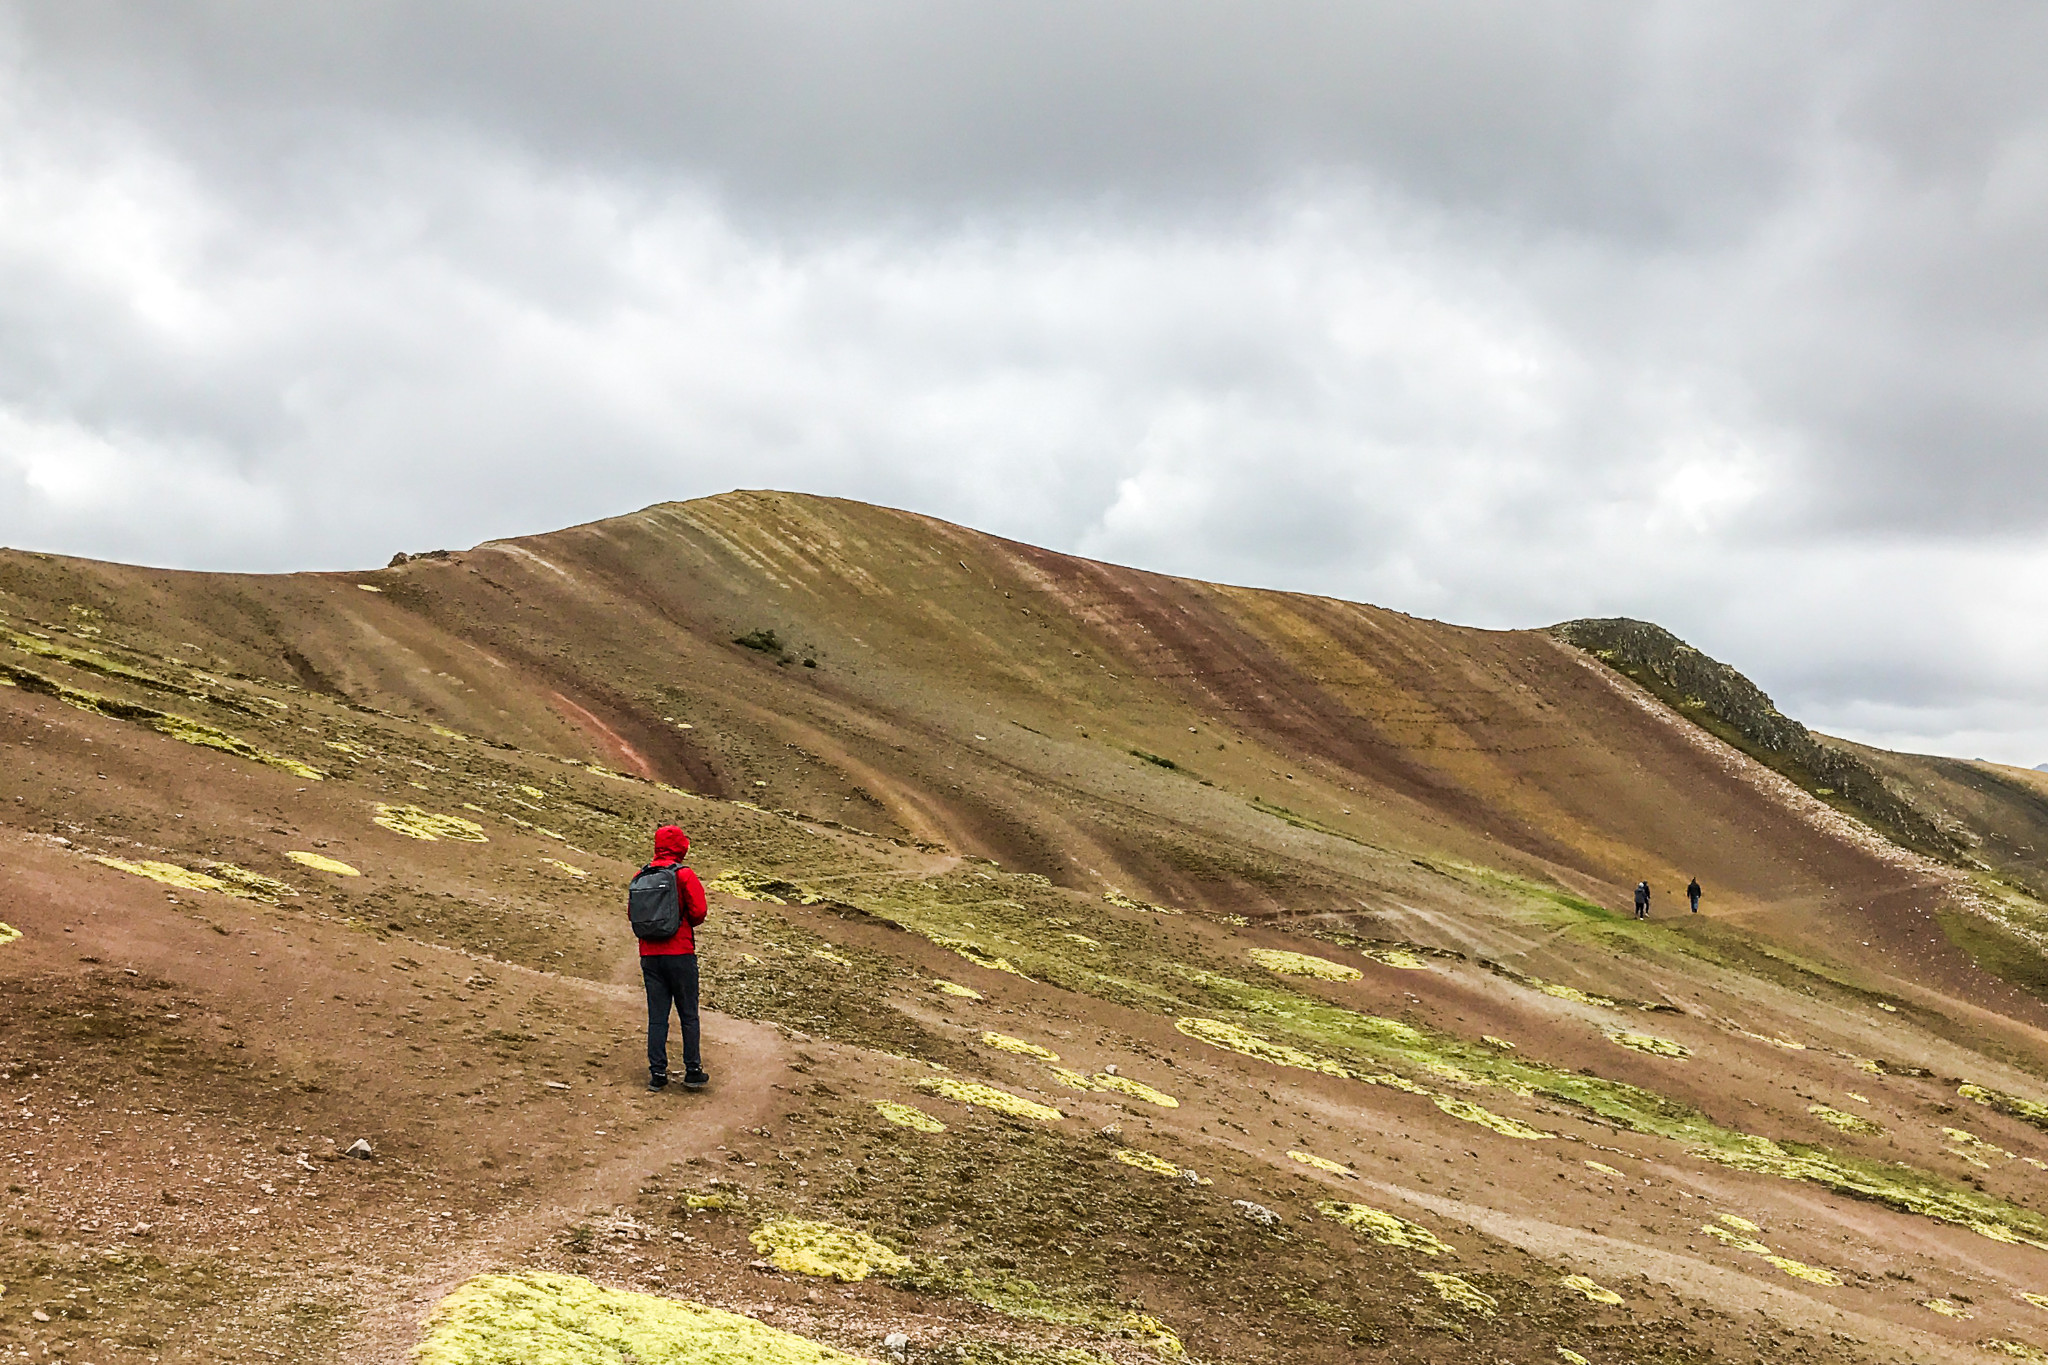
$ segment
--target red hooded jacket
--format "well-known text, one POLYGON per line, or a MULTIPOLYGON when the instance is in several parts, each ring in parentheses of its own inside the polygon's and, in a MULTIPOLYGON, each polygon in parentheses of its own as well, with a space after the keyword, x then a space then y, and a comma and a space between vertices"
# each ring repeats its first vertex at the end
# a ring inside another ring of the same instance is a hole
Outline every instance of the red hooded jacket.
POLYGON ((676 866, 683 921, 678 933, 665 940, 639 940, 640 956, 694 955, 693 929, 703 923, 708 913, 707 898, 701 882, 692 869, 681 865, 691 842, 678 826, 664 825, 655 832, 655 856, 648 866, 659 868, 676 866))

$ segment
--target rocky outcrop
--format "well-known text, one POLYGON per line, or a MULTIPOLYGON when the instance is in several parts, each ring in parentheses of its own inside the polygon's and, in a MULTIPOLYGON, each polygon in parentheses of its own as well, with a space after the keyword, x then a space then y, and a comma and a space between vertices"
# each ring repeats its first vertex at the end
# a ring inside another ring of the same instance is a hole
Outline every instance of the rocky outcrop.
POLYGON ((1572 620, 1549 628, 1553 636, 1598 658, 1704 728, 1831 805, 1853 815, 1905 847, 1946 860, 1956 860, 1966 852, 1954 838, 1893 792, 1876 770, 1855 755, 1834 746, 1779 710, 1767 695, 1734 667, 1708 656, 1656 624, 1626 618, 1572 620))

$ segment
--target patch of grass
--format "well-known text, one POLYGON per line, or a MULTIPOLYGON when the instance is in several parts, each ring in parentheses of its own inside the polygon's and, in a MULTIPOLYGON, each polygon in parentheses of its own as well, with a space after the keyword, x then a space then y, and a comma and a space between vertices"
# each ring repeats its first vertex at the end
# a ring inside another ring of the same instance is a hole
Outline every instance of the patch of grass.
POLYGON ((1061 1059, 1058 1054, 1041 1046, 1016 1038, 992 1032, 984 1032, 979 1037, 983 1044, 1001 1051, 1028 1057, 1045 1062, 1056 1063, 1061 1059))
POLYGON ((1159 755, 1135 748, 1127 750, 1131 755, 1138 758, 1147 763, 1171 771, 1179 771, 1178 766, 1174 761, 1159 755))
POLYGON ((1041 1122, 1056 1122, 1066 1117, 1056 1108, 1023 1098, 983 1083, 947 1077, 927 1077, 917 1082, 917 1088, 962 1104, 1013 1117, 1041 1122))
POLYGON ((441 1301, 428 1320, 425 1337, 413 1354, 414 1365, 587 1365, 594 1361, 672 1362, 678 1365, 858 1365, 859 1359, 748 1318, 695 1304, 600 1286, 580 1277, 533 1271, 512 1275, 482 1275, 468 1281, 441 1301))
POLYGON ((890 1275, 910 1267, 909 1259, 863 1232, 816 1221, 780 1219, 762 1225, 751 1232, 748 1239, 755 1250, 778 1268, 794 1273, 849 1282, 864 1280, 876 1270, 890 1275))
POLYGON ((1455 1249, 1422 1226, 1368 1205, 1335 1201, 1320 1201, 1314 1206, 1324 1216, 1379 1244, 1417 1251, 1427 1256, 1457 1255, 1455 1249))
POLYGON ((1247 955, 1260 966, 1281 975, 1297 976, 1332 981, 1352 981, 1360 979, 1362 975, 1359 969, 1323 958, 1297 952, 1257 947, 1247 949, 1247 955))
POLYGON ((1950 943, 1966 955, 1977 967, 2043 1000, 2048 1000, 2048 958, 2036 944, 1986 916, 1946 904, 1936 911, 1937 922, 1950 943))
POLYGON ((478 843, 489 842, 481 824, 462 817, 428 811, 416 806, 378 803, 372 823, 381 827, 417 840, 428 841, 447 840, 478 843))

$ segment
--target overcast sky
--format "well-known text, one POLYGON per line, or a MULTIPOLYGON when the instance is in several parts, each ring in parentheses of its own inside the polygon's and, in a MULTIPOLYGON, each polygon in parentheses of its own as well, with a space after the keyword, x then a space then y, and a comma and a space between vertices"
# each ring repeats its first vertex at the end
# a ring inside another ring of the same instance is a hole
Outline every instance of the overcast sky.
POLYGON ((1341 595, 1488 627, 1620 613, 1654 619, 1746 671, 1809 724, 1883 744, 2033 765, 2048 751, 2048 9, 2031 4, 1276 3, 1143 0, 461 3, 0 2, 0 544, 158 564, 243 570, 357 566, 743 486, 819 491, 920 510, 1028 541, 1170 572, 1341 595))

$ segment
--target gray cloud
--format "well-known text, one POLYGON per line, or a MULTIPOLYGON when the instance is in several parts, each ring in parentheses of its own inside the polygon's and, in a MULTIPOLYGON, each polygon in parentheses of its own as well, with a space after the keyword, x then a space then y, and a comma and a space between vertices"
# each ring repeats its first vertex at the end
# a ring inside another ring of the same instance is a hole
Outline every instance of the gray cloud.
POLYGON ((2048 459, 2048 270, 2039 247, 2048 218, 2048 15, 2030 6, 967 4, 244 5, 0 2, 0 540, 107 557, 235 569, 359 564, 736 486, 783 485, 915 507, 1017 537, 1178 572, 1334 593, 1493 626, 1617 611, 1656 618, 1744 667, 1808 720, 1885 742, 2030 761, 2048 757, 2048 459))

